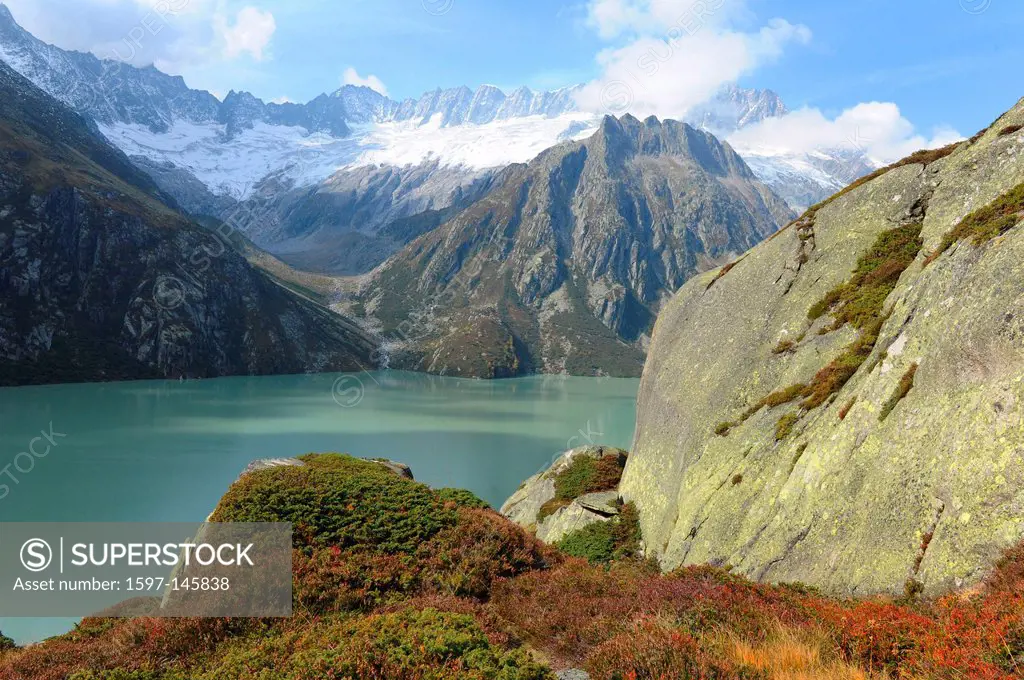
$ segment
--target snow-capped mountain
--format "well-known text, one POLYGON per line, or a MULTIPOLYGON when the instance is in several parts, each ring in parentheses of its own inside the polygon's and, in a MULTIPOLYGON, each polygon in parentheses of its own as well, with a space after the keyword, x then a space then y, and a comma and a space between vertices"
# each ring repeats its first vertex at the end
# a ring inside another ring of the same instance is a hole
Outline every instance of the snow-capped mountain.
MULTIPOLYGON (((221 101, 208 92, 190 89, 181 77, 167 75, 152 67, 140 68, 45 44, 20 27, 5 5, 0 4, 0 58, 48 93, 94 120, 102 133, 146 171, 188 211, 224 218, 259 206, 259 219, 246 220, 242 227, 257 244, 299 264, 324 261, 324 251, 333 243, 363 243, 359 257, 328 257, 330 272, 361 274, 389 255, 401 240, 382 236, 391 220, 405 220, 424 210, 446 210, 495 172, 513 163, 525 163, 559 142, 584 139, 598 130, 602 116, 576 108, 576 87, 541 93, 522 87, 508 94, 491 85, 433 90, 416 99, 394 100, 367 87, 348 85, 305 103, 267 103, 249 93, 232 91, 221 101)), ((825 153, 796 156, 739 148, 757 175, 792 206, 802 208, 832 193, 873 167, 863 159, 825 153)), ((780 97, 772 91, 730 87, 686 117, 691 124, 724 139, 744 127, 788 112, 780 97)))
POLYGON ((762 121, 768 118, 783 116, 789 111, 779 95, 772 90, 746 89, 731 85, 725 88, 709 101, 690 111, 686 117, 691 125, 709 132, 724 140, 740 129, 762 121))

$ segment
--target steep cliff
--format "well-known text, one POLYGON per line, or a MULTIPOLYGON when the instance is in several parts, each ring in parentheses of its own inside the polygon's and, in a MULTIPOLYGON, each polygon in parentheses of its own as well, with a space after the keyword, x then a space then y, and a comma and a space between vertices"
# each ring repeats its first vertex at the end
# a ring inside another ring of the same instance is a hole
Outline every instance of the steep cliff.
POLYGON ((216 234, 186 220, 146 176, 101 138, 89 124, 4 65, 0 68, 0 384, 40 382, 295 372, 314 370, 355 370, 369 365, 373 344, 356 326, 287 289, 251 266, 216 234))
POLYGON ((499 377, 531 370, 583 374, 639 375, 649 331, 662 301, 693 275, 723 263, 770 235, 791 214, 783 202, 758 181, 736 153, 709 134, 675 121, 639 120, 627 115, 619 120, 607 116, 598 132, 584 141, 564 143, 546 151, 527 165, 512 165, 492 180, 493 188, 442 225, 413 242, 374 273, 361 300, 368 312, 379 320, 392 348, 391 364, 445 374, 499 377))
POLYGON ((942 151, 918 154, 823 203, 731 266, 691 280, 665 308, 658 321, 640 391, 638 431, 620 490, 638 506, 647 547, 667 567, 708 562, 729 565, 757 579, 806 582, 839 592, 901 592, 907 582, 931 592, 978 580, 1001 551, 1024 537, 1024 236, 1019 225, 1024 210, 1024 105, 1022 101, 978 137, 942 151))

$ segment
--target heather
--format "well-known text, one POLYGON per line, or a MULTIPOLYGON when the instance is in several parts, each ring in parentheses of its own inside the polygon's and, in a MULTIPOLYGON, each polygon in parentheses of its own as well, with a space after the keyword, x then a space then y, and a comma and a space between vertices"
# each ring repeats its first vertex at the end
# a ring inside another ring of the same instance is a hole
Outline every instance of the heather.
POLYGON ((538 542, 528 533, 466 495, 430 489, 375 464, 337 455, 304 457, 305 466, 258 471, 245 476, 227 493, 214 516, 221 520, 286 520, 295 523, 295 615, 289 619, 84 619, 73 632, 25 649, 13 649, 0 637, 0 678, 103 680, 300 680, 326 678, 409 680, 551 680, 554 669, 585 668, 596 680, 833 678, 951 680, 958 678, 1001 680, 1020 677, 1024 652, 1024 546, 1007 554, 980 587, 936 599, 835 599, 803 586, 758 584, 722 568, 695 566, 664 573, 637 553, 639 537, 632 506, 623 507, 627 521, 605 525, 612 551, 593 561, 571 557, 538 542))

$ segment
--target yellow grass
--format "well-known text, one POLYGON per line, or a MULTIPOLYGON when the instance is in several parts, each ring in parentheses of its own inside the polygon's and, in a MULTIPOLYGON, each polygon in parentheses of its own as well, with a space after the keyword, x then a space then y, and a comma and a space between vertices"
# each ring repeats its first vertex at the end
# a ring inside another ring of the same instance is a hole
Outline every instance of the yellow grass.
POLYGON ((767 641, 757 644, 751 644, 735 637, 728 637, 723 642, 723 652, 732 661, 762 675, 769 680, 886 680, 886 676, 869 673, 843 661, 832 644, 824 634, 812 631, 800 632, 780 627, 767 641))

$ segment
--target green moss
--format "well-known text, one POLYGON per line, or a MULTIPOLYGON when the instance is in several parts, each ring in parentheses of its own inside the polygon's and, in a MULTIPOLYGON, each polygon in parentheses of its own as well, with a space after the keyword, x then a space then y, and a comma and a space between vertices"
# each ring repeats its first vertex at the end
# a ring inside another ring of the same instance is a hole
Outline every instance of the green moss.
POLYGON ((715 434, 719 436, 727 436, 733 427, 734 427, 738 424, 731 421, 727 421, 718 424, 715 429, 715 434))
POLYGON ((783 415, 779 420, 776 427, 775 437, 776 441, 781 441, 788 437, 792 432, 799 420, 799 415, 795 412, 794 412, 783 415))
POLYGON ((743 474, 735 474, 731 480, 732 486, 736 486, 742 483, 743 479, 743 474))
POLYGON ((1024 211, 1024 182, 986 206, 973 212, 966 217, 944 237, 937 250, 930 255, 926 262, 930 263, 959 241, 971 240, 976 247, 1012 229, 1022 218, 1024 211))
POLYGON ((768 395, 747 409, 742 418, 743 422, 748 419, 764 407, 773 408, 792 402, 804 394, 807 389, 807 385, 803 384, 795 384, 776 391, 768 395))
POLYGON ((884 421, 896 407, 909 393, 913 387, 916 374, 919 367, 917 363, 913 363, 902 377, 894 393, 882 407, 879 417, 879 421, 884 421))
POLYGON ((805 400, 800 405, 807 412, 825 403, 835 396, 856 373, 873 351, 885 319, 880 317, 863 329, 860 336, 835 359, 817 373, 808 387, 805 400))

